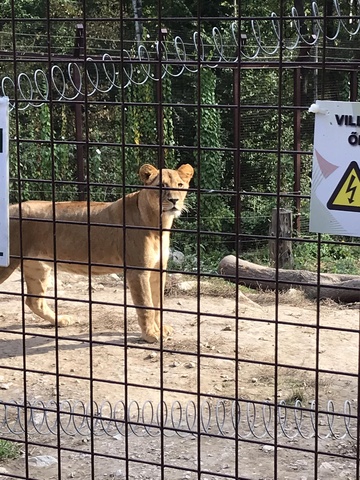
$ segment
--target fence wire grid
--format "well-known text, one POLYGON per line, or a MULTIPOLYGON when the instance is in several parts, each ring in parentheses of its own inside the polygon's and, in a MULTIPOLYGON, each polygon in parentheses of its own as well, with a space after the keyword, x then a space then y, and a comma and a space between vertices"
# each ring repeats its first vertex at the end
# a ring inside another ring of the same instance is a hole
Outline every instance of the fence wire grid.
POLYGON ((113 2, 87 1, 37 2, 6 0, 0 10, 0 96, 9 96, 11 266, 0 269, 0 478, 41 480, 74 478, 85 479, 212 480, 359 479, 359 399, 360 339, 359 292, 360 252, 358 238, 310 233, 309 222, 314 116, 308 109, 315 100, 358 101, 360 2, 355 0, 240 2, 143 1, 113 2), (286 231, 275 227, 285 218, 286 231))

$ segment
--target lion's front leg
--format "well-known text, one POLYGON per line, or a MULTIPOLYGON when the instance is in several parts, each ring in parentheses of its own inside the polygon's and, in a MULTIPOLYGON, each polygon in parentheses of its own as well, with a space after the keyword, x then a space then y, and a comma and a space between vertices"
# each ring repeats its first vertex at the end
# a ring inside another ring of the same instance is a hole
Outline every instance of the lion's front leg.
MULTIPOLYGON (((158 331, 160 331, 161 323, 161 313, 160 308, 163 304, 164 300, 164 293, 166 278, 166 272, 161 273, 157 271, 152 271, 150 275, 150 282, 152 298, 154 307, 156 308, 155 313, 155 321, 158 331)), ((170 326, 163 323, 162 326, 163 338, 164 338, 172 334, 173 328, 170 326)))
POLYGON ((143 339, 151 343, 158 341, 160 336, 159 330, 155 321, 155 311, 154 311, 150 285, 150 272, 145 270, 143 271, 134 271, 128 270, 127 279, 130 289, 132 298, 136 308, 138 318, 138 322, 142 332, 143 339))

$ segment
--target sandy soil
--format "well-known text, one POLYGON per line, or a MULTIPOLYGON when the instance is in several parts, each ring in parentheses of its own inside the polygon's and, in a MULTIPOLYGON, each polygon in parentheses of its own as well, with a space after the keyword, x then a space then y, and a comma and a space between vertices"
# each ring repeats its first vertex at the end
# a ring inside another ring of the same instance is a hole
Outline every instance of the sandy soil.
MULTIPOLYGON (((92 400, 103 406, 101 416, 111 416, 110 407, 134 400, 144 409, 145 423, 151 423, 151 400, 156 417, 158 403, 164 402, 177 420, 162 436, 160 429, 137 426, 124 435, 124 423, 117 430, 114 424, 95 425, 95 435, 91 436, 88 426, 76 420, 80 433, 70 426, 67 434, 56 429, 56 414, 48 415, 48 424, 54 423, 54 433, 40 434, 35 429, 49 432, 40 409, 35 412, 28 428, 28 449, 22 443, 22 457, 0 463, 7 473, 3 478, 62 479, 68 478, 91 479, 117 478, 150 479, 217 479, 222 478, 277 479, 356 479, 356 444, 349 432, 356 438, 356 418, 346 427, 347 418, 342 417, 344 406, 351 405, 351 415, 357 416, 359 353, 359 305, 342 306, 323 301, 319 310, 300 293, 292 290, 280 296, 277 309, 274 293, 249 293, 245 299, 241 294, 237 308, 234 293, 224 298, 206 293, 210 290, 201 284, 199 298, 173 286, 165 301, 164 321, 174 327, 174 335, 162 347, 142 343, 128 290, 124 292, 122 280, 114 275, 93 279, 89 304, 89 286, 86 278, 61 274, 57 283, 59 312, 73 314, 76 324, 56 331, 21 305, 21 274, 17 272, 1 286, 0 307, 1 327, 0 332, 0 401, 24 402, 24 392, 27 400, 38 406, 43 402, 67 400, 77 413, 81 412, 79 401, 86 403, 92 400), (336 416, 321 414, 312 417, 322 438, 315 440, 309 413, 305 413, 300 428, 304 436, 312 437, 303 439, 294 421, 295 416, 299 424, 300 413, 288 408, 286 420, 286 437, 281 427, 285 427, 285 410, 281 410, 282 421, 274 426, 274 416, 265 430, 262 414, 267 415, 270 410, 250 402, 280 401, 293 406, 297 398, 308 408, 316 397, 321 411, 330 408, 329 400, 333 399, 336 416), (231 414, 234 397, 240 400, 241 417, 235 437, 231 414), (58 462, 46 467, 35 466, 31 459, 40 455, 49 455, 58 462), (201 435, 173 431, 190 429, 195 433, 200 426, 201 435), (278 447, 274 449, 272 435, 278 434, 278 447), (203 422, 199 421, 198 408, 201 403, 203 422), (331 420, 336 438, 329 436, 331 420), (175 429, 178 420, 182 425, 175 429)), ((12 435, 3 424, 0 437, 24 440, 24 435, 12 435)), ((137 422, 136 404, 132 403, 129 415, 130 421, 137 422)), ((16 409, 7 409, 8 423, 16 421, 16 409)), ((185 287, 196 289, 197 284, 185 280, 185 287)), ((4 422, 4 409, 0 409, 0 422, 4 422)))

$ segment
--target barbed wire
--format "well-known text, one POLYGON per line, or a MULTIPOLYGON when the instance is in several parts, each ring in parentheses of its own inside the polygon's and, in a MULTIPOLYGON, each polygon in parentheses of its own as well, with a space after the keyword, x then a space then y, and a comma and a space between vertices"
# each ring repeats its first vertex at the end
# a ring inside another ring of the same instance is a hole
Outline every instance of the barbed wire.
MULTIPOLYGON (((242 62, 260 60, 277 56, 282 48, 284 62, 287 53, 291 59, 296 51, 305 46, 311 48, 320 45, 324 37, 338 49, 336 44, 341 32, 345 32, 349 40, 358 35, 360 28, 360 16, 355 14, 343 16, 339 0, 333 0, 335 15, 330 19, 335 26, 333 34, 327 35, 324 31, 317 2, 312 2, 310 15, 300 17, 296 8, 292 7, 289 16, 284 19, 288 27, 285 41, 281 38, 280 31, 281 18, 273 11, 268 18, 241 20, 241 29, 246 32, 246 43, 238 31, 239 25, 237 21, 230 23, 230 31, 225 32, 214 26, 210 35, 193 33, 191 42, 186 43, 178 34, 171 40, 142 43, 136 47, 122 50, 122 55, 118 56, 107 53, 95 57, 89 56, 85 59, 76 59, 65 64, 52 64, 51 69, 37 68, 32 75, 21 71, 15 79, 9 75, 2 76, 0 83, 0 95, 9 97, 11 111, 15 106, 14 98, 18 98, 18 110, 25 110, 30 107, 40 107, 50 100, 60 102, 71 102, 81 99, 85 94, 89 100, 97 94, 103 96, 114 90, 126 89, 131 85, 143 85, 149 81, 157 82, 166 77, 179 77, 185 73, 195 74, 199 67, 199 59, 201 65, 209 68, 230 67, 237 63, 239 54, 242 62), (161 54, 161 74, 157 75, 153 67, 161 54), (311 33, 304 33, 302 28, 304 24, 311 25, 311 33)), ((356 0, 353 4, 353 9, 360 12, 360 0, 356 0)))

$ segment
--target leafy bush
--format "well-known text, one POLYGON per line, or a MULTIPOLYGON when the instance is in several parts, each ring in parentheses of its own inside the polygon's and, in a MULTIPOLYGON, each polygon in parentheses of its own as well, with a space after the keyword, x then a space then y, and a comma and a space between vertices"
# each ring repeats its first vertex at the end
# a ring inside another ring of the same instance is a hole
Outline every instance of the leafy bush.
MULTIPOLYGON (((339 237, 323 234, 321 237, 320 251, 319 249, 321 272, 328 273, 337 273, 360 274, 360 249, 357 245, 352 246, 347 243, 341 243, 352 241, 349 238, 339 237)), ((293 244, 294 268, 299 269, 303 269, 315 271, 317 269, 318 251, 318 243, 313 241, 307 241, 303 242, 297 242, 293 244)))
POLYGON ((6 440, 0 439, 0 461, 17 458, 20 456, 20 445, 17 443, 6 440))

